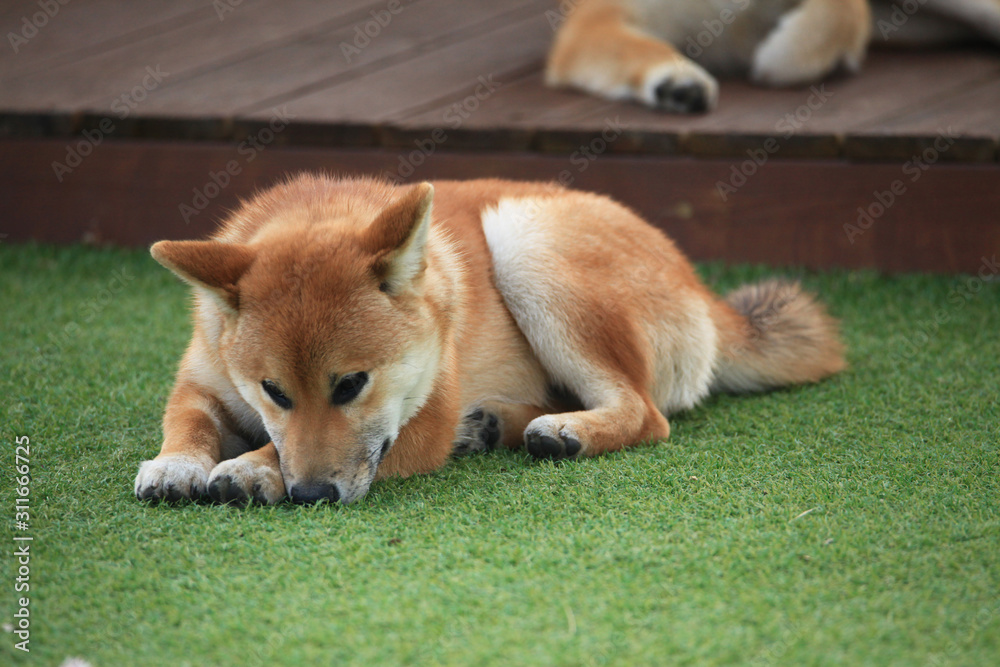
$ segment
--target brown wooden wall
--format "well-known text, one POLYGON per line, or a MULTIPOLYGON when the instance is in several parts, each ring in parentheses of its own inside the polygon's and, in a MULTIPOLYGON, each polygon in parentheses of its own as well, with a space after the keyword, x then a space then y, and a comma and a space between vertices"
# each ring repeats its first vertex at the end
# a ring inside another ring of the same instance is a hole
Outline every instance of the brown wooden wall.
POLYGON ((290 173, 302 170, 323 170, 336 173, 399 175, 401 162, 420 162, 406 181, 497 176, 517 179, 570 180, 573 186, 605 192, 634 208, 669 234, 694 258, 811 267, 872 267, 887 271, 975 272, 984 258, 1000 253, 1000 166, 993 164, 936 164, 924 171, 906 173, 904 163, 852 163, 845 161, 770 160, 733 192, 721 196, 717 183, 729 181, 742 160, 605 154, 593 161, 519 152, 448 152, 438 147, 432 155, 409 160, 406 150, 370 149, 301 148, 273 145, 255 152, 230 143, 103 140, 70 173, 55 174, 52 163, 67 163, 67 153, 79 139, 13 139, 0 141, 0 209, 5 243, 34 239, 59 243, 83 242, 141 246, 162 238, 196 238, 206 235, 238 200, 290 173), (882 206, 885 212, 859 226, 859 207, 877 214, 882 206), (215 194, 212 173, 224 186, 215 194), (214 196, 199 200, 195 191, 214 196), (229 164, 234 175, 222 176, 229 164))

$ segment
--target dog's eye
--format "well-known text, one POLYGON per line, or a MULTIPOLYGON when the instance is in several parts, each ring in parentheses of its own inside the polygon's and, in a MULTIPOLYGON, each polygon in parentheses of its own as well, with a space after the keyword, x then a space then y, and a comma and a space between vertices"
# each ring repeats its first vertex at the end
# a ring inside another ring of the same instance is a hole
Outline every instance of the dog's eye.
POLYGON ((264 380, 262 383, 262 387, 274 403, 285 410, 292 408, 292 402, 272 380, 264 380))
POLYGON ((367 373, 360 372, 345 376, 337 383, 333 391, 332 402, 335 405, 342 405, 348 403, 356 397, 367 383, 368 379, 367 373))

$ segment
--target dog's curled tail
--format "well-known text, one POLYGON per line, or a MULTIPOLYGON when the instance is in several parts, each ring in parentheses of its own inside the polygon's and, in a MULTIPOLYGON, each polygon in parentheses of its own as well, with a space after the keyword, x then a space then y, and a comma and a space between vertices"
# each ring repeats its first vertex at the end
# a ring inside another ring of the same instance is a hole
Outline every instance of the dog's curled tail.
POLYGON ((712 391, 741 392, 761 391, 788 385, 817 381, 845 369, 844 347, 840 340, 838 324, 810 294, 803 291, 798 283, 781 280, 770 280, 740 287, 715 304, 714 317, 719 334, 717 354, 712 387, 712 391))

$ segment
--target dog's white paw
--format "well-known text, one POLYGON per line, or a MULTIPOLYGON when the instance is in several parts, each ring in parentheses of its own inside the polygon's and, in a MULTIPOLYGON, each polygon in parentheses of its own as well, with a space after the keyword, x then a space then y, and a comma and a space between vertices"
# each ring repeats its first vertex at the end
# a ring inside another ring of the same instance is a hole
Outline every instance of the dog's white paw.
POLYGON ((804 3, 794 10, 784 15, 774 30, 756 48, 752 59, 751 78, 757 84, 779 87, 799 86, 817 82, 841 66, 852 72, 858 71, 865 57, 870 37, 871 23, 867 20, 856 23, 832 24, 819 29, 820 21, 814 12, 822 3, 804 3))
POLYGON ((220 503, 244 504, 251 499, 260 504, 273 504, 282 500, 287 495, 282 476, 278 469, 241 456, 219 463, 212 471, 208 481, 208 492, 212 499, 220 503))
POLYGON ((718 103, 719 89, 717 81, 699 65, 689 60, 678 59, 650 68, 645 77, 641 93, 643 102, 652 107, 675 113, 702 113, 714 109, 718 103))
POLYGON ((207 491, 207 483, 213 464, 210 459, 184 455, 170 455, 143 462, 140 466, 134 485, 136 497, 141 500, 165 500, 172 502, 186 498, 197 499, 205 495, 207 491))
POLYGON ((526 429, 524 434, 526 448, 531 455, 537 458, 559 459, 576 457, 583 451, 584 446, 574 429, 568 424, 562 424, 552 415, 545 415, 532 420, 526 429))

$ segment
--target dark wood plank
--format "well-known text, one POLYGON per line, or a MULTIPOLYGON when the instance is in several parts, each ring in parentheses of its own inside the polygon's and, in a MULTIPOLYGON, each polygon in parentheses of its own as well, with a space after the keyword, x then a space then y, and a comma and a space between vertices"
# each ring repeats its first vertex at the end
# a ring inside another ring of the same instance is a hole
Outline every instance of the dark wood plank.
MULTIPOLYGON (((439 128, 446 130, 449 150, 540 150, 544 152, 570 151, 599 137, 607 125, 620 117, 621 108, 594 97, 564 90, 553 90, 544 86, 540 62, 526 67, 524 76, 504 81, 495 93, 483 99, 475 98, 475 85, 431 102, 429 109, 409 110, 389 118, 383 131, 384 145, 395 147, 409 146, 424 140, 439 128), (599 109, 608 109, 607 124, 592 129, 572 127, 572 118, 594 113, 599 109)), ((654 152, 672 152, 670 147, 638 146, 636 142, 649 140, 652 135, 632 132, 627 126, 611 145, 614 151, 638 151, 644 148, 654 152)), ((659 142, 663 134, 652 137, 659 142)))
POLYGON ((925 153, 934 160, 971 162, 995 160, 1000 142, 1000 77, 991 77, 978 85, 928 104, 914 107, 895 117, 888 117, 862 127, 848 135, 845 149, 849 157, 860 159, 890 159, 906 160, 925 153))
MULTIPOLYGON (((260 50, 252 56, 182 80, 167 86, 143 106, 144 113, 169 115, 181 113, 185 116, 233 116, 287 103, 290 99, 361 77, 390 65, 401 63, 458 39, 469 29, 487 27, 505 13, 530 5, 539 6, 538 0, 503 0, 491 3, 457 3, 453 0, 423 0, 418 3, 402 5, 400 11, 382 28, 368 13, 357 21, 345 23, 291 42, 282 42, 260 50), (358 37, 357 30, 367 28, 376 35, 358 37), (447 21, 438 20, 446 14, 447 21)), ((344 119, 328 116, 323 121, 340 122, 344 119)))
MULTIPOLYGON (((994 220, 1000 205, 1000 165, 939 165, 923 175, 857 235, 844 225, 858 225, 859 208, 877 211, 875 194, 902 177, 899 165, 777 160, 723 200, 716 187, 732 167, 728 161, 605 155, 582 170, 565 158, 523 153, 459 153, 439 151, 429 157, 410 176, 410 180, 491 176, 552 181, 567 171, 574 186, 608 193, 631 206, 672 236, 693 258, 826 268, 831 266, 872 267, 889 271, 978 271, 985 257, 1000 252, 1000 227, 994 220)), ((66 144, 53 140, 0 141, 0 209, 6 211, 2 230, 10 243, 30 239, 61 243, 84 242, 144 245, 160 238, 192 238, 204 236, 239 198, 298 170, 323 170, 347 174, 392 173, 400 154, 383 150, 354 151, 269 147, 248 160, 235 146, 204 142, 107 142, 60 182, 52 174, 51 163, 64 157, 66 144), (212 182, 231 160, 240 169, 222 188, 212 188, 212 182), (180 206, 197 207, 196 193, 208 194, 202 211, 186 218, 180 206)))
MULTIPOLYGON (((859 76, 833 78, 821 86, 791 89, 761 89, 739 80, 723 81, 719 108, 712 113, 697 117, 685 117, 660 114, 636 105, 620 105, 622 120, 637 132, 672 134, 682 138, 683 151, 689 154, 710 157, 743 157, 748 150, 759 151, 770 137, 778 141, 780 157, 839 157, 842 153, 842 137, 857 128, 955 94, 988 78, 1000 81, 1000 63, 993 52, 980 50, 920 52, 874 51, 859 76)), ((604 107, 587 116, 573 120, 572 125, 592 129, 601 125, 612 108, 604 107)))
MULTIPOLYGON (((380 4, 375 0, 339 0, 335 3, 317 3, 310 0, 287 0, 281 3, 263 2, 241 4, 221 20, 209 4, 202 19, 128 45, 48 69, 41 73, 17 75, 6 80, 0 91, 0 109, 21 111, 112 112, 113 101, 142 83, 147 74, 147 67, 160 68, 165 75, 155 88, 144 95, 142 102, 154 99, 158 93, 182 79, 249 57, 270 43, 296 40, 309 33, 361 19, 369 9, 380 4)), ((141 113, 141 102, 136 105, 136 113, 141 113)))
POLYGON ((404 62, 381 69, 366 76, 333 86, 287 101, 287 109, 294 115, 307 120, 337 119, 341 121, 361 121, 378 123, 414 108, 420 108, 447 95, 461 93, 480 79, 488 83, 491 76, 501 81, 507 73, 523 71, 527 67, 538 68, 546 53, 551 36, 551 29, 540 8, 548 1, 527 4, 463 34, 463 40, 423 54, 415 55, 404 62))
MULTIPOLYGON (((453 0, 411 0, 349 64, 339 47, 370 14, 385 9, 385 0, 344 0, 340 2, 245 0, 221 21, 208 0, 148 0, 123 6, 107 0, 67 4, 27 45, 34 51, 0 58, 0 73, 7 72, 0 87, 0 137, 43 137, 95 131, 108 115, 115 123, 110 139, 130 137, 172 140, 242 140, 264 131, 276 108, 285 107, 292 123, 274 138, 274 145, 375 146, 413 150, 437 130, 448 132, 440 147, 450 150, 526 150, 569 155, 587 146, 612 154, 688 155, 745 159, 770 145, 777 148, 769 158, 841 158, 902 161, 933 146, 939 128, 952 127, 961 135, 939 159, 958 162, 996 161, 1000 144, 1000 64, 993 50, 971 49, 918 52, 874 52, 860 76, 835 78, 822 86, 833 95, 814 108, 816 95, 810 89, 764 90, 740 81, 724 81, 721 108, 706 116, 688 117, 660 114, 636 104, 608 102, 576 92, 548 90, 540 73, 553 34, 544 13, 556 0, 509 0, 457 3, 453 0), (123 118, 110 105, 148 77, 147 65, 170 73, 123 118), (498 82, 490 95, 475 97, 480 75, 498 82), (798 112, 799 128, 786 124, 798 112)), ((15 23, 27 8, 8 4, 0 15, 15 23)))
POLYGON ((203 20, 206 15, 215 12, 210 3, 203 0, 145 0, 138 2, 123 3, 119 0, 89 0, 58 5, 58 11, 35 32, 25 27, 24 18, 31 20, 41 9, 34 3, 9 3, 0 13, 0 25, 5 26, 4 34, 7 38, 0 64, 0 80, 6 81, 9 77, 39 73, 44 70, 145 39, 152 34, 169 31, 203 20), (30 35, 24 44, 17 40, 17 52, 11 43, 9 33, 14 33, 19 36, 30 35))

